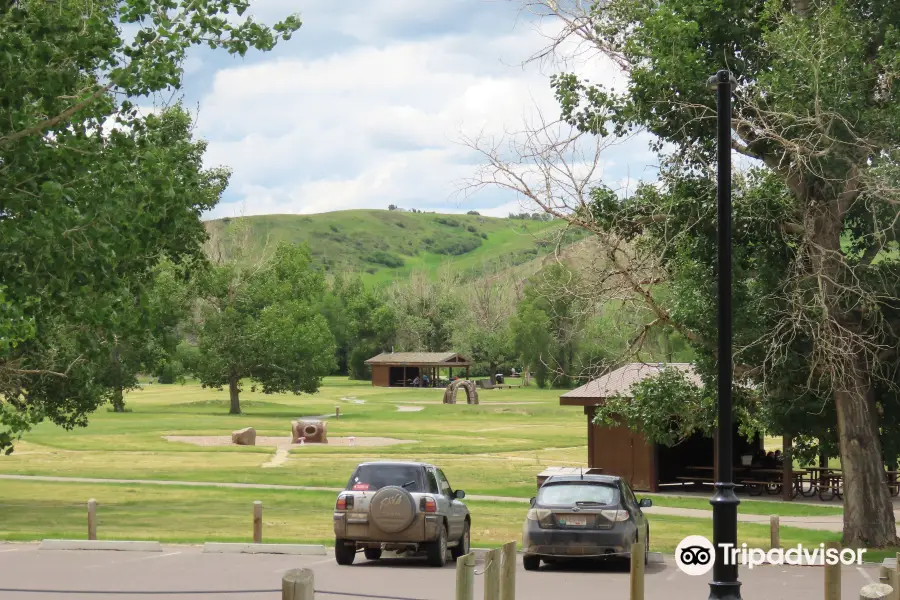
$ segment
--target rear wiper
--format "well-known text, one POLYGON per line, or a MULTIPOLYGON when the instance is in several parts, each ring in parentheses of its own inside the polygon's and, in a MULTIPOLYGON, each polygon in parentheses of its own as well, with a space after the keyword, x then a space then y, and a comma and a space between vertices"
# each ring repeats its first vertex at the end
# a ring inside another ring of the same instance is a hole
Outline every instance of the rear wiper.
POLYGON ((402 484, 401 488, 406 488, 407 486, 415 484, 416 483, 414 480, 406 483, 402 484))

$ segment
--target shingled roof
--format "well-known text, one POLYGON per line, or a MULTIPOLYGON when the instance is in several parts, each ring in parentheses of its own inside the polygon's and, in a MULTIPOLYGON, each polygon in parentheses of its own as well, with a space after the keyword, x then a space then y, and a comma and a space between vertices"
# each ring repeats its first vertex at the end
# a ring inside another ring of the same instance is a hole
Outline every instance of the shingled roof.
POLYGON ((702 381, 690 363, 665 363, 653 364, 636 362, 627 364, 580 387, 563 394, 560 398, 560 404, 581 405, 596 404, 606 398, 619 396, 630 397, 630 389, 633 384, 656 375, 662 370, 667 367, 679 369, 686 375, 688 380, 698 386, 702 386, 702 381))
POLYGON ((463 367, 471 365, 468 360, 456 353, 448 352, 443 353, 427 352, 399 352, 395 353, 383 353, 367 360, 364 364, 373 365, 402 366, 431 366, 452 367, 461 366, 463 367))

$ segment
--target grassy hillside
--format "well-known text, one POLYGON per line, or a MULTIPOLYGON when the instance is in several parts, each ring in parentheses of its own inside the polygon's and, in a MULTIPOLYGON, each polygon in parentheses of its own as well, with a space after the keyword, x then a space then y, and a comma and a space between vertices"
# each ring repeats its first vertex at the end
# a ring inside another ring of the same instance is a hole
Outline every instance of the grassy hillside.
MULTIPOLYGON (((450 265, 473 276, 477 276, 528 263, 549 253, 559 241, 566 246, 581 238, 581 234, 565 231, 564 223, 502 219, 470 215, 448 215, 375 210, 351 210, 312 215, 271 215, 244 217, 250 227, 254 254, 259 255, 272 249, 280 242, 307 242, 315 258, 330 273, 358 273, 371 283, 386 283, 406 276, 414 269, 424 269, 434 273, 443 265, 450 265)), ((207 223, 209 229, 228 227, 234 219, 221 219, 207 223)))

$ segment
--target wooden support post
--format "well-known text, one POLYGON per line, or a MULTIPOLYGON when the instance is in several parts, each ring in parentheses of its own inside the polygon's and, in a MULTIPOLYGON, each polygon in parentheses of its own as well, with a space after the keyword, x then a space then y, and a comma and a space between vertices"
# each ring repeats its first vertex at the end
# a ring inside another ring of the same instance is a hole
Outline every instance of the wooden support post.
POLYGON ((860 595, 860 600, 887 600, 893 596, 894 594, 893 588, 889 585, 881 583, 871 583, 861 588, 860 595))
POLYGON ((502 555, 501 564, 500 600, 515 600, 516 564, 516 542, 512 541, 503 545, 501 551, 502 555))
POLYGON ((770 515, 770 549, 780 548, 780 522, 779 515, 770 515))
MULTIPOLYGON (((900 565, 895 565, 894 569, 888 569, 888 584, 892 587, 893 591, 891 599, 896 600, 900 591, 900 565)), ((900 552, 896 555, 900 558, 900 552)))
MULTIPOLYGON (((830 565, 826 562, 824 565, 824 578, 825 600, 840 600, 841 596, 841 564, 838 560, 835 565, 830 565)), ((840 544, 837 542, 826 542, 826 549, 833 548, 840 549, 840 544)))
POLYGON ((500 586, 500 568, 501 554, 500 549, 491 549, 485 555, 485 565, 483 570, 484 584, 484 600, 499 600, 500 586))
POLYGON ((95 499, 89 499, 87 504, 88 512, 88 540, 97 540, 97 528, 96 513, 97 503, 95 499))
POLYGON ((262 543, 262 501, 254 501, 253 506, 253 543, 262 543))
POLYGON ((634 542, 631 547, 630 589, 630 600, 644 600, 644 542, 634 542))
POLYGON ((300 568, 288 570, 282 578, 282 600, 314 600, 314 575, 312 569, 300 568))
POLYGON ((456 562, 456 600, 474 600, 474 585, 475 553, 470 553, 460 557, 456 562))
POLYGON ((783 461, 782 474, 782 497, 784 501, 792 501, 793 475, 792 440, 792 434, 784 434, 782 442, 782 457, 783 461))
POLYGON ((340 418, 340 406, 336 406, 335 409, 335 418, 338 419, 340 418))

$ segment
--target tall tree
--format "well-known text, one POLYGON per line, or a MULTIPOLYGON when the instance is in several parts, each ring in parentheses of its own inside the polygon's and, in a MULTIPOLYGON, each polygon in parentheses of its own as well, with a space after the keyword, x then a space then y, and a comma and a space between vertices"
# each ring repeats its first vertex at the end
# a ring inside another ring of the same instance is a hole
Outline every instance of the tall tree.
POLYGON ((467 309, 461 313, 454 333, 455 347, 475 363, 476 367, 486 369, 492 383, 496 383, 495 378, 499 367, 515 357, 511 326, 511 319, 516 309, 516 283, 509 274, 502 271, 495 275, 486 277, 473 285, 464 287, 461 292, 467 309))
POLYGON ((339 370, 348 374, 351 379, 369 379, 372 373, 364 361, 382 351, 389 350, 394 340, 397 323, 397 314, 387 303, 381 291, 367 288, 359 277, 351 278, 339 274, 334 281, 324 304, 323 310, 335 339, 337 348, 336 359, 339 370))
POLYGON ((110 2, 21 0, 0 5, 0 69, 4 80, 0 96, 0 279, 3 283, 4 313, 13 316, 12 344, 4 340, 0 354, 0 449, 9 450, 17 435, 45 417, 66 428, 86 424, 88 415, 109 398, 110 388, 99 376, 109 363, 110 328, 123 302, 131 302, 149 270, 165 254, 177 262, 199 254, 204 234, 199 216, 216 204, 227 174, 187 168, 173 170, 169 152, 175 144, 191 166, 201 165, 203 146, 186 147, 187 142, 175 125, 146 123, 133 107, 135 99, 180 86, 186 50, 201 43, 243 56, 251 47, 266 51, 301 26, 295 15, 270 28, 240 16, 249 6, 244 0, 119 0, 110 2), (119 25, 139 29, 129 42, 119 25), (104 134, 104 126, 118 121, 120 129, 104 134))
POLYGON ((452 342, 453 328, 461 309, 461 305, 456 294, 456 287, 461 285, 457 275, 449 270, 442 268, 436 280, 431 279, 426 272, 414 271, 407 282, 395 283, 389 291, 389 297, 391 304, 398 314, 397 335, 397 344, 399 348, 408 351, 423 351, 442 352, 448 350, 452 342))
MULTIPOLYGON (((893 388, 897 349, 897 258, 883 251, 897 245, 898 165, 900 82, 893 74, 900 56, 900 38, 895 33, 900 15, 897 4, 870 0, 791 2, 717 2, 630 0, 590 3, 548 0, 532 3, 564 21, 562 36, 580 36, 628 74, 627 88, 622 94, 565 73, 554 80, 564 122, 586 135, 624 135, 639 126, 651 131, 670 154, 668 166, 676 182, 701 173, 700 184, 709 186, 715 155, 715 97, 706 87, 707 77, 723 67, 733 70, 738 82, 733 115, 733 150, 757 162, 784 192, 785 207, 768 217, 775 228, 766 243, 784 256, 789 267, 776 273, 778 296, 767 334, 757 339, 773 350, 758 364, 736 365, 736 372, 783 396, 782 381, 769 381, 766 373, 793 368, 806 343, 804 366, 810 388, 833 404, 845 485, 844 544, 877 548, 897 543, 893 511, 884 477, 876 392, 881 387, 893 388)), ((657 324, 671 325, 714 361, 714 340, 678 321, 672 308, 654 298, 647 282, 667 275, 660 259, 667 249, 651 236, 642 237, 652 246, 632 249, 648 261, 641 270, 632 269, 633 257, 614 241, 625 227, 642 236, 649 224, 667 225, 669 213, 625 213, 607 188, 599 198, 579 173, 563 198, 529 183, 495 152, 489 152, 494 173, 506 174, 503 183, 523 191, 550 213, 577 223, 605 238, 611 259, 627 268, 616 270, 621 283, 652 310, 657 324)), ((566 150, 564 146, 538 148, 530 157, 550 179, 548 158, 566 150)), ((692 236, 696 230, 672 227, 668 235, 692 236)), ((699 195, 681 208, 701 208, 699 195)), ((561 47, 556 39, 549 52, 561 47)))
POLYGON ((199 319, 197 331, 199 353, 196 360, 196 375, 204 387, 229 388, 230 414, 241 414, 240 398, 241 380, 245 378, 261 383, 264 393, 313 393, 317 391, 324 376, 330 373, 335 364, 335 344, 326 319, 319 310, 325 290, 324 277, 313 265, 309 251, 303 246, 280 244, 270 258, 247 262, 240 255, 212 266, 200 286, 199 319))

